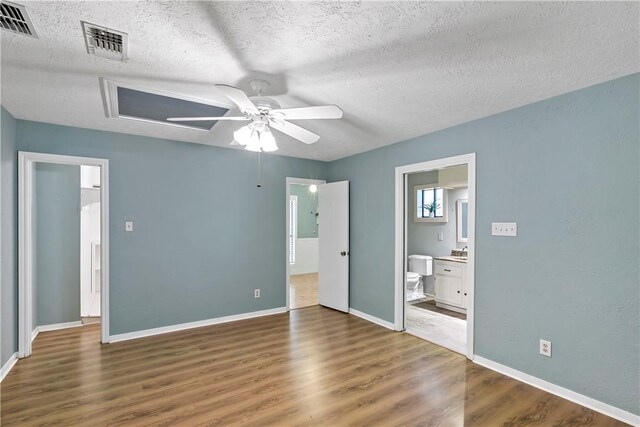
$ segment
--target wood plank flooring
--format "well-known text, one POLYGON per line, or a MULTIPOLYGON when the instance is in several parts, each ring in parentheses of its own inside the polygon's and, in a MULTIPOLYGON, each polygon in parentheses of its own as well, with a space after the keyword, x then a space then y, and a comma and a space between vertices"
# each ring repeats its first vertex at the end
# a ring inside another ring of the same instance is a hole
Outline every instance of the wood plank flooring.
POLYGON ((290 308, 294 309, 317 305, 318 303, 318 273, 307 273, 309 274, 290 275, 290 308))
POLYGON ((359 425, 364 426, 409 425, 436 426, 616 426, 622 423, 467 361, 464 357, 407 334, 393 332, 354 316, 315 306, 286 313, 106 345, 99 345, 99 325, 40 333, 34 342, 32 356, 19 362, 1 384, 1 423, 2 427, 39 425, 92 426, 152 425, 157 426, 227 426, 231 425, 264 426, 314 425, 321 426, 359 425))

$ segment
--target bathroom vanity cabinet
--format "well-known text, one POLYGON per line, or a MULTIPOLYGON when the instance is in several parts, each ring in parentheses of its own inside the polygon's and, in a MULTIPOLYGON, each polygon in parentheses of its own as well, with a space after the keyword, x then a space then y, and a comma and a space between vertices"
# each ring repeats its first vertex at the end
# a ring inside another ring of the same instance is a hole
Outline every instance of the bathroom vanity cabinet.
POLYGON ((449 261, 444 259, 439 259, 435 258, 435 297, 437 306, 466 314, 467 302, 467 266, 466 262, 449 261))

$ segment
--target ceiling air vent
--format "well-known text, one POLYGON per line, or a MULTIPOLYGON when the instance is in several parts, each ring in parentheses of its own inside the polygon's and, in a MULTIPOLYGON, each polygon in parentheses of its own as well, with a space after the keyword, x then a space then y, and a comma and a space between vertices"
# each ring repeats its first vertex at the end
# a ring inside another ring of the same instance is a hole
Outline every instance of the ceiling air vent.
POLYGON ((24 6, 4 0, 0 2, 0 9, 1 13, 0 18, 0 24, 2 28, 16 33, 38 38, 33 25, 26 9, 24 6))
POLYGON ((126 62, 128 58, 127 55, 127 45, 128 37, 126 33, 103 27, 85 22, 82 22, 87 51, 90 54, 109 59, 126 62))

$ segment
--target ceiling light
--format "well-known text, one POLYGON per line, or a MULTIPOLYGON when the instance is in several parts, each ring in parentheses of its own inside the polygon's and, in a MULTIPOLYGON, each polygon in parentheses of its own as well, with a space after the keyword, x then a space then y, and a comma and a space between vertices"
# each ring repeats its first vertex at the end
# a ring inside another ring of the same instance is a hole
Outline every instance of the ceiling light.
POLYGON ((312 193, 316 193, 318 189, 317 185, 313 184, 309 186, 309 191, 312 193))
POLYGON ((234 132, 234 140, 239 144, 243 146, 245 146, 250 142, 252 141, 252 129, 248 126, 244 126, 234 132))
POLYGON ((268 126, 259 122, 255 122, 241 128, 234 132, 234 138, 237 143, 245 147, 246 150, 258 152, 269 152, 278 150, 278 148, 275 139, 268 126))
POLYGON ((268 127, 262 132, 258 133, 259 138, 261 147, 263 151, 268 152, 279 150, 276 144, 275 139, 271 131, 270 131, 268 127))
POLYGON ((262 151, 260 145, 260 141, 256 138, 251 138, 245 146, 245 149, 249 151, 260 152, 262 151))

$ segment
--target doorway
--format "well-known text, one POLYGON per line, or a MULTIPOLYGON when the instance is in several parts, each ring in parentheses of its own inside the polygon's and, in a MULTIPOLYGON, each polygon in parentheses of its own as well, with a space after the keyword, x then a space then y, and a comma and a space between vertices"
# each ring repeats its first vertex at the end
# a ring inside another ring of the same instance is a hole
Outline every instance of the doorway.
POLYGON ((100 283, 101 262, 100 253, 101 246, 100 233, 100 211, 100 193, 101 189, 100 180, 100 168, 96 166, 80 165, 80 197, 81 203, 80 220, 80 314, 83 324, 96 323, 100 322, 100 283))
POLYGON ((82 326, 86 323, 100 323, 101 342, 108 343, 108 160, 25 152, 19 153, 19 357, 28 357, 32 350, 31 342, 39 332, 82 326))
POLYGON ((396 260, 395 327, 449 349, 473 358, 473 341, 475 233, 475 153, 410 165, 396 168, 396 260))
POLYGON ((287 286, 287 308, 296 309, 318 305, 319 245, 318 196, 318 187, 326 182, 322 180, 317 180, 297 178, 287 178, 286 182, 287 204, 287 250, 286 254, 287 286))

